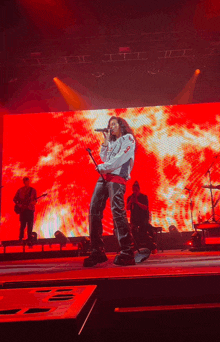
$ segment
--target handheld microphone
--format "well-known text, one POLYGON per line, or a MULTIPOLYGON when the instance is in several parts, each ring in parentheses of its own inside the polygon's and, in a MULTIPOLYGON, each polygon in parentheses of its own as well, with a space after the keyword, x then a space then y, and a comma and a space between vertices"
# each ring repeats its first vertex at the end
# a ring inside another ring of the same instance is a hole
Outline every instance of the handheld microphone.
POLYGON ((104 132, 108 133, 108 129, 107 128, 104 128, 100 129, 96 129, 93 131, 100 132, 104 132))

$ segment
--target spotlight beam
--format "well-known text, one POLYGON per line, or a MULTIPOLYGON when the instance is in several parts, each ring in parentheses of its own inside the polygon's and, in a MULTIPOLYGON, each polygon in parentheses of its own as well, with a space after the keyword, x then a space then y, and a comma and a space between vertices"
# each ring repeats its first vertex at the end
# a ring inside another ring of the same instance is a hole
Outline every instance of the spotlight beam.
POLYGON ((186 85, 178 95, 173 99, 172 103, 173 105, 184 104, 188 104, 192 103, 193 99, 194 90, 195 88, 196 82, 200 73, 201 73, 200 69, 196 69, 193 75, 186 85))
POLYGON ((75 110, 83 110, 88 109, 85 101, 81 96, 80 94, 79 94, 74 90, 59 79, 59 78, 56 77, 52 79, 55 83, 58 89, 68 105, 70 109, 75 110))

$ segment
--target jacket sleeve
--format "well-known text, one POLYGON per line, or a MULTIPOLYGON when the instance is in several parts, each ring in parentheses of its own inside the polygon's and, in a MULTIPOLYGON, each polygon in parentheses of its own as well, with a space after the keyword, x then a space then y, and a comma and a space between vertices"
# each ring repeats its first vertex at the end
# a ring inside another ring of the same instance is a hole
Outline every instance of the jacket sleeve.
POLYGON ((122 139, 123 139, 121 148, 118 154, 116 155, 107 162, 98 165, 98 169, 103 173, 107 173, 112 172, 120 167, 129 160, 131 159, 133 160, 134 159, 135 141, 132 135, 128 134, 122 137, 122 139))
POLYGON ((18 203, 20 198, 19 194, 19 190, 18 190, 15 195, 13 199, 14 203, 18 204, 16 203, 18 203))
POLYGON ((140 202, 141 203, 148 206, 149 205, 148 200, 147 194, 146 196, 145 194, 140 202))
POLYGON ((100 156, 102 161, 105 162, 107 157, 108 146, 101 145, 100 156))
POLYGON ((32 199, 31 197, 32 201, 36 201, 37 199, 37 194, 36 189, 32 188, 32 197, 31 195, 32 199))

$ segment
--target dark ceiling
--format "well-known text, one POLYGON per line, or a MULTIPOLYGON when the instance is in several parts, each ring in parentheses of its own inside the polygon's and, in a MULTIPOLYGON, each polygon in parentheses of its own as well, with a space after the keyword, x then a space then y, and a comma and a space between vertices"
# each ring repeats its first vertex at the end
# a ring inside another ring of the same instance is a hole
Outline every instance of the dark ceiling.
POLYGON ((68 108, 53 82, 53 77, 58 77, 84 96, 91 108, 102 108, 170 104, 172 100, 185 85, 196 68, 201 68, 201 73, 196 85, 193 102, 211 102, 220 101, 220 34, 219 29, 220 7, 218 0, 185 0, 137 1, 114 0, 110 1, 100 0, 80 0, 76 1, 66 0, 3 0, 0 5, 0 29, 1 49, 0 53, 1 93, 0 100, 2 104, 13 112, 64 110, 68 108), (120 53, 122 47, 128 47, 127 53, 120 53))

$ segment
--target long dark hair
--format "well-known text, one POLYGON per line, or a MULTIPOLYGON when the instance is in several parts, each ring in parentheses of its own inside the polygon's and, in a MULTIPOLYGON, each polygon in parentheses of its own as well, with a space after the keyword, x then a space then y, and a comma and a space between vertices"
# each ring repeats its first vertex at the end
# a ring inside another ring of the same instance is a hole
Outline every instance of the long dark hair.
MULTIPOLYGON (((126 121, 126 120, 123 119, 119 117, 113 116, 109 119, 108 126, 108 130, 110 127, 110 122, 114 119, 116 119, 119 125, 121 130, 122 136, 128 134, 132 134, 135 140, 136 143, 136 141, 133 131, 126 121)), ((110 134, 110 141, 115 141, 117 139, 115 135, 110 134)))

